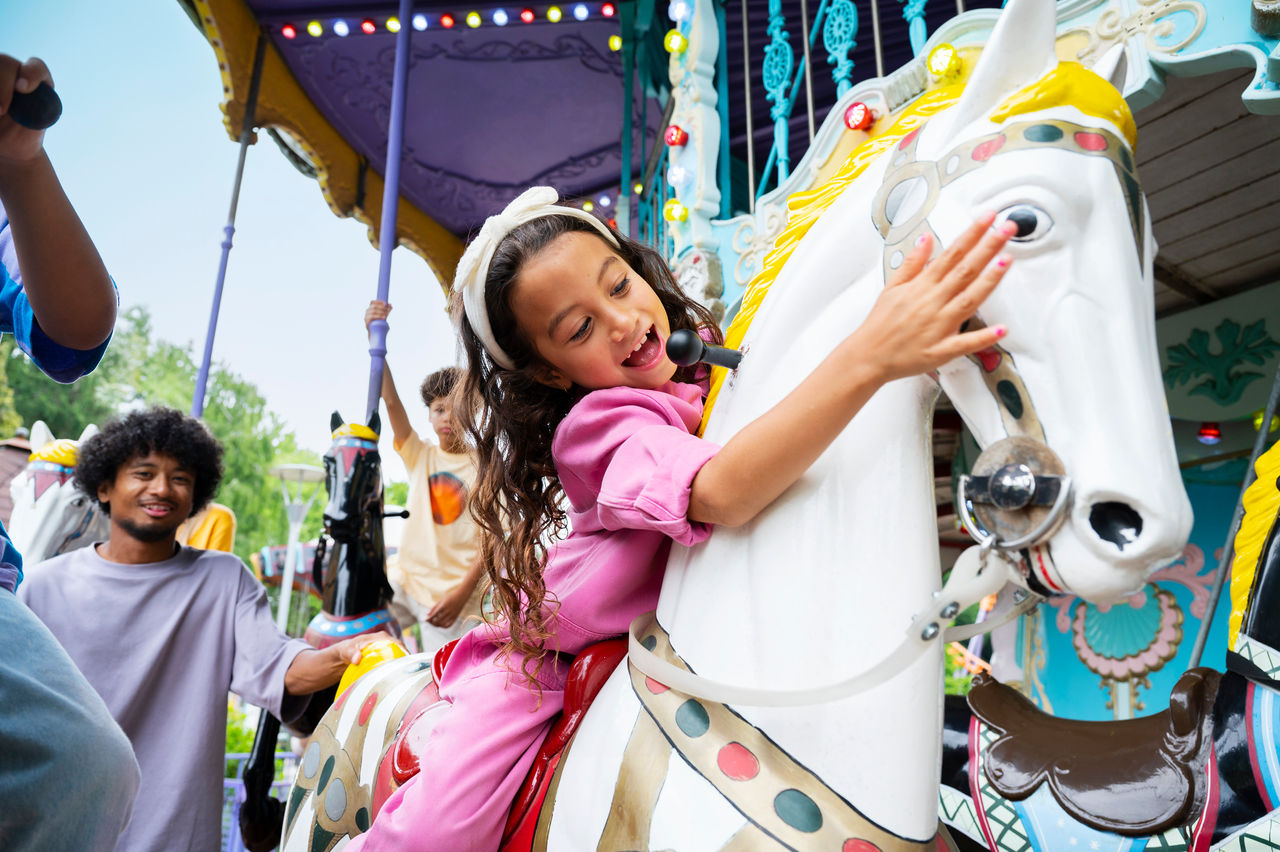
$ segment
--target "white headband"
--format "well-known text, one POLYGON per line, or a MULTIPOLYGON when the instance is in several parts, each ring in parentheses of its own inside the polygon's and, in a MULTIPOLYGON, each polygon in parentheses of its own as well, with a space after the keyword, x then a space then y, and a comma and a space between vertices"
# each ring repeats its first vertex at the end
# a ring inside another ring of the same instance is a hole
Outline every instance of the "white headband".
POLYGON ((514 199, 501 213, 487 218, 482 228, 466 249, 456 269, 453 287, 461 292, 463 309, 475 334, 496 364, 507 369, 514 369, 514 363, 495 341, 485 304, 485 282, 493 256, 499 244, 516 227, 544 216, 561 215, 579 219, 590 224, 615 248, 619 247, 617 239, 600 219, 581 209, 557 205, 559 194, 553 187, 537 186, 527 190, 514 199))

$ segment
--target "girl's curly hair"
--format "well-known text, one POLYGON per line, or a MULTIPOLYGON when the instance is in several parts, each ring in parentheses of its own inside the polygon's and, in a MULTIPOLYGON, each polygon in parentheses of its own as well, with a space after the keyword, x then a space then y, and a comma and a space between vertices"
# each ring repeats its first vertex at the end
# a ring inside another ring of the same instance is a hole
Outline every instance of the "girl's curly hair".
MULTIPOLYGON (((494 337, 516 366, 510 370, 499 367, 486 352, 462 310, 460 295, 455 291, 453 309, 460 322, 460 337, 468 362, 460 394, 473 403, 459 406, 457 416, 477 448, 478 475, 470 507, 481 530, 481 555, 492 586, 495 606, 511 634, 504 651, 521 659, 520 670, 533 690, 541 692, 537 678, 547 654, 560 650, 548 647, 556 602, 548 596, 542 573, 547 557, 547 542, 566 528, 563 494, 551 450, 556 427, 586 391, 575 387, 565 391, 542 384, 536 378, 543 365, 532 344, 520 331, 509 301, 523 265, 564 233, 581 232, 603 240, 590 224, 570 216, 547 215, 518 226, 505 237, 496 250, 485 279, 485 303, 494 337)), ((615 231, 619 247, 608 246, 652 287, 665 310, 672 330, 689 329, 720 342, 720 333, 710 310, 685 294, 658 252, 615 231)), ((697 367, 678 370, 676 380, 695 380, 697 367)))
MULTIPOLYGON (((145 410, 135 411, 120 419, 107 423, 100 432, 79 446, 73 484, 90 498, 97 500, 99 485, 114 482, 120 467, 134 458, 154 453, 171 456, 194 475, 192 516, 203 509, 215 494, 223 474, 223 448, 201 421, 172 408, 156 407, 145 410)), ((97 501, 104 512, 110 515, 110 505, 97 501)))

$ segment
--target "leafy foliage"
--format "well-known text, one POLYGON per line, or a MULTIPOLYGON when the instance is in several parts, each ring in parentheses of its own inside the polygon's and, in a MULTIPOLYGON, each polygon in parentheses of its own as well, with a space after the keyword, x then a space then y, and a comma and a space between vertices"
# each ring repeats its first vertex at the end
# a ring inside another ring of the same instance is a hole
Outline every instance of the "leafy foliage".
POLYGON ((1220 352, 1212 353, 1209 333, 1202 329, 1193 330, 1187 342, 1166 348, 1169 365, 1164 372, 1165 383, 1171 387, 1182 385, 1204 375, 1204 379, 1189 390, 1189 394, 1204 395, 1222 405, 1228 405, 1239 400, 1248 384, 1264 376, 1262 372, 1243 368, 1243 364, 1264 365, 1269 358, 1280 351, 1280 345, 1266 331, 1264 318, 1243 328, 1231 319, 1224 319, 1214 331, 1220 352))

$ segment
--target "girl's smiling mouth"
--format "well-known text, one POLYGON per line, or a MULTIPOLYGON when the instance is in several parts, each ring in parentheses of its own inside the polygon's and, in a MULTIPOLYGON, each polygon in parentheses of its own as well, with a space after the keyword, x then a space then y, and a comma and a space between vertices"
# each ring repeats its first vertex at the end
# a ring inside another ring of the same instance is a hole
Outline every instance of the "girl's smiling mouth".
POLYGON ((651 325, 646 334, 636 345, 632 352, 621 362, 624 367, 644 369, 651 367, 661 359, 664 353, 663 343, 655 327, 651 325))

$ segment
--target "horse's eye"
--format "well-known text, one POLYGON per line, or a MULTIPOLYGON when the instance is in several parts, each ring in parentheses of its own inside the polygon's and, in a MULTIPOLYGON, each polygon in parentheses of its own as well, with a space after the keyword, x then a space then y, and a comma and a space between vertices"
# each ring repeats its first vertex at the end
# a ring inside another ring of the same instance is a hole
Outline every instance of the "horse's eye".
POLYGON ((75 498, 71 501, 71 505, 78 507, 83 505, 85 501, 85 497, 80 496, 75 498))
POLYGON ((1044 210, 1032 205, 1023 203, 1010 206, 1001 211, 996 220, 997 226, 1005 221, 1013 221, 1017 227, 1016 233, 1011 237, 1012 241, 1023 243, 1039 239, 1047 234, 1053 228, 1053 220, 1044 210))

